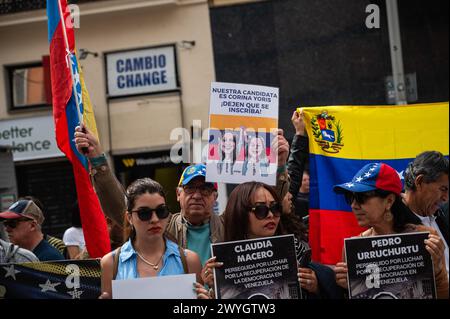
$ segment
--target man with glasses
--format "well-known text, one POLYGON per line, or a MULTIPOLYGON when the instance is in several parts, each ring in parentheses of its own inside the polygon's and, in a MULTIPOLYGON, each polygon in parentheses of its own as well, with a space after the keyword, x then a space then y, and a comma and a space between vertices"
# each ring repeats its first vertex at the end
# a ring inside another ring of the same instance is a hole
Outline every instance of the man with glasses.
POLYGON ((44 217, 42 212, 34 202, 30 200, 19 200, 10 207, 7 211, 0 213, 0 219, 5 226, 11 243, 15 244, 22 248, 32 251, 40 261, 63 260, 64 258, 62 254, 45 240, 41 228, 41 226, 44 221, 44 217))
POLYGON ((173 215, 166 230, 177 239, 179 244, 183 247, 196 252, 198 254, 203 265, 211 257, 210 244, 216 242, 223 241, 223 221, 221 216, 214 214, 213 209, 214 204, 217 198, 217 185, 212 183, 205 183, 206 172, 206 168, 204 164, 198 164, 187 167, 181 176, 177 190, 177 199, 180 204, 181 210, 179 213, 173 215))

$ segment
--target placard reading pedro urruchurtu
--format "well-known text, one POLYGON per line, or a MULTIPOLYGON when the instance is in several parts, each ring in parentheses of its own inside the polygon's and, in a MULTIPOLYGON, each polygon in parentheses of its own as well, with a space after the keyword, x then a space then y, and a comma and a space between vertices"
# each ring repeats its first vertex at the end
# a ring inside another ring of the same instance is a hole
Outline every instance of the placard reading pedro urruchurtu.
POLYGON ((295 251, 294 238, 293 234, 285 236, 278 236, 249 240, 212 244, 212 255, 215 256, 217 261, 223 262, 223 266, 215 269, 215 288, 217 299, 298 299, 300 296, 300 290, 297 273, 297 263, 295 251))
POLYGON ((399 234, 386 236, 364 237, 345 239, 345 249, 348 271, 349 297, 354 299, 436 299, 436 292, 432 261, 430 253, 425 248, 424 240, 428 238, 428 232, 420 233, 399 234))

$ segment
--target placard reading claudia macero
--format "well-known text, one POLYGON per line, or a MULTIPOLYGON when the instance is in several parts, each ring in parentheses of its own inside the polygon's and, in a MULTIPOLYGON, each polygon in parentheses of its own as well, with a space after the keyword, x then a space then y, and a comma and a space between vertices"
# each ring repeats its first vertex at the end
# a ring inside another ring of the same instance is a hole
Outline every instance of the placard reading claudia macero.
POLYGON ((271 185, 276 185, 277 162, 276 139, 278 123, 279 93, 278 88, 262 86, 212 82, 211 87, 209 127, 209 138, 206 181, 211 182, 219 182, 239 184, 248 181, 259 181, 271 185))
POLYGON ((425 248, 424 240, 428 238, 428 232, 422 233, 413 233, 384 236, 350 238, 345 240, 345 250, 348 269, 349 297, 354 299, 436 299, 436 292, 433 267, 430 253, 425 248))
POLYGON ((101 271, 99 259, 89 259, 87 260, 68 260, 56 261, 36 262, 12 264, 0 264, 0 299, 97 299, 101 293, 101 271))
POLYGON ((237 241, 212 244, 212 255, 216 257, 216 261, 223 262, 223 266, 214 269, 216 298, 221 299, 300 299, 300 290, 297 273, 297 263, 295 251, 294 238, 293 234, 286 236, 277 236, 251 240, 237 241))

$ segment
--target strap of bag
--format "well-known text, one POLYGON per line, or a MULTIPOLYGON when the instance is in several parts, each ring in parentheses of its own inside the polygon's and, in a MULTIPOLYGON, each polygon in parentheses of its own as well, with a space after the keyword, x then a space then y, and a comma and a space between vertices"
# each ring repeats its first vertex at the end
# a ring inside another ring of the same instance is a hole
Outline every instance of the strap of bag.
POLYGON ((181 260, 183 265, 184 273, 187 274, 189 273, 189 271, 186 258, 184 249, 180 246, 179 245, 179 249, 181 260))
POLYGON ((14 257, 19 248, 19 246, 14 244, 10 243, 8 251, 6 252, 5 263, 10 263, 11 261, 14 262, 14 257))
POLYGON ((118 247, 113 253, 113 279, 114 281, 117 275, 118 269, 118 267, 119 257, 121 249, 121 247, 118 247))

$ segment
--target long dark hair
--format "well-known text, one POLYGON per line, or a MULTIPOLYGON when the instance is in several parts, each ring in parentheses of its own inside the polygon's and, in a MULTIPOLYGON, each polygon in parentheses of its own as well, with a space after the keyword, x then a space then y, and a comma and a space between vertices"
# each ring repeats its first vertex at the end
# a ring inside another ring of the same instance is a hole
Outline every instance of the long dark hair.
POLYGON ((307 226, 303 223, 302 219, 294 213, 286 213, 284 211, 280 218, 280 222, 282 226, 283 233, 281 234, 291 234, 295 235, 295 237, 300 239, 306 242, 308 242, 308 230, 307 226))
MULTIPOLYGON (((224 241, 233 241, 246 239, 249 226, 249 212, 253 203, 253 197, 258 188, 265 188, 273 197, 276 202, 280 203, 280 199, 274 188, 266 184, 259 182, 247 182, 237 186, 231 193, 228 200, 224 214, 224 241)), ((278 235, 283 233, 281 223, 279 223, 277 230, 275 234, 278 235)))
POLYGON ((71 216, 72 226, 74 227, 81 228, 82 226, 78 202, 78 200, 77 199, 73 205, 72 204, 71 211, 71 216))
MULTIPOLYGON (((150 194, 154 194, 156 193, 163 197, 166 202, 166 197, 165 192, 161 184, 149 178, 142 178, 135 181, 129 185, 126 191, 127 205, 127 210, 130 214, 134 207, 136 201, 138 197, 146 193, 150 194)), ((124 216, 124 238, 134 241, 136 234, 134 227, 132 227, 127 218, 126 213, 124 216)))
POLYGON ((386 198, 390 194, 395 195, 395 200, 391 208, 391 212, 393 216, 393 230, 397 233, 401 233, 406 230, 408 225, 415 224, 419 224, 417 220, 413 215, 413 214, 407 207, 400 196, 391 192, 386 191, 382 190, 376 190, 375 193, 377 197, 386 198))

